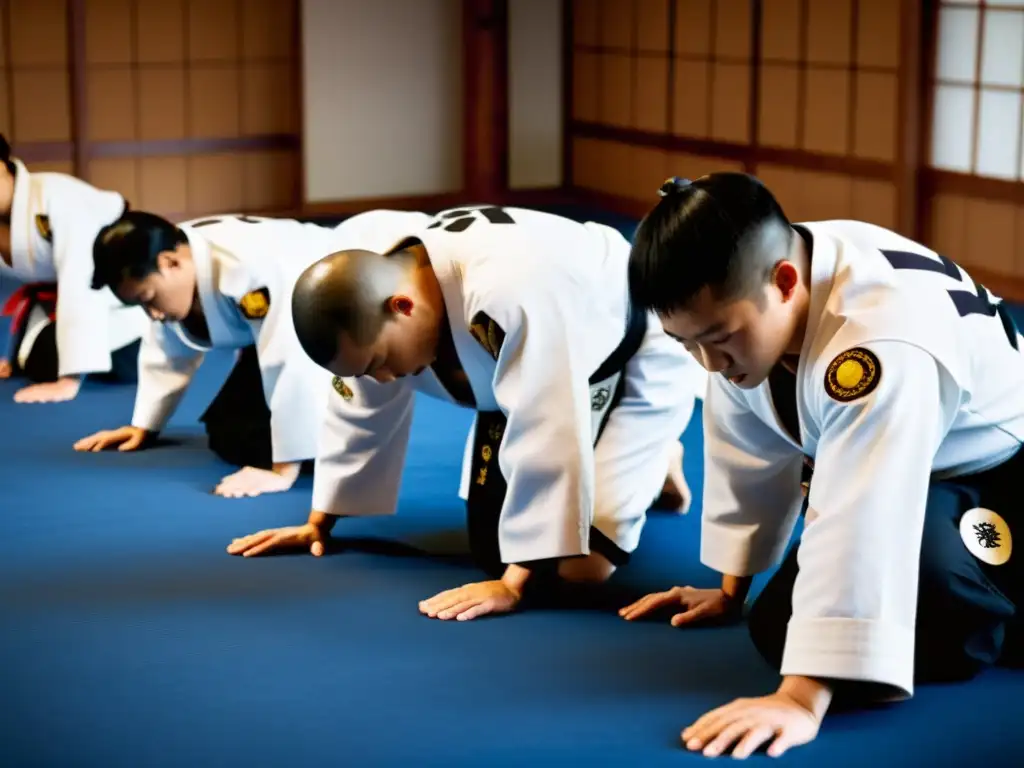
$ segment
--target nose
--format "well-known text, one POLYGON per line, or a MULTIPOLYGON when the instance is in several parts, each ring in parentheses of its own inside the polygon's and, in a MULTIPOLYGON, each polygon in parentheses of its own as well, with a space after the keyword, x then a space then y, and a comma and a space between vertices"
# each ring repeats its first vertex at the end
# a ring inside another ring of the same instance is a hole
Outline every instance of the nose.
POLYGON ((164 313, 152 307, 146 307, 145 310, 149 317, 153 320, 158 322, 162 322, 165 317, 164 313))
POLYGON ((371 377, 379 383, 386 384, 395 381, 395 376, 390 371, 383 369, 378 369, 371 374, 371 377))
POLYGON ((727 369, 732 362, 728 355, 705 346, 700 346, 698 358, 705 369, 712 373, 719 373, 727 369))

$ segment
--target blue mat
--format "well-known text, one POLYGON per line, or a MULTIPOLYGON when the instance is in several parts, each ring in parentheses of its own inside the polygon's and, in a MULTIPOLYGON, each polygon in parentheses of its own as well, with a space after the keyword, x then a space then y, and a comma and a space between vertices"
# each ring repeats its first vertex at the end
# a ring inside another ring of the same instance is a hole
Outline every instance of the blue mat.
MULTIPOLYGON (((572 760, 592 766, 673 766, 705 763, 679 746, 678 731, 705 711, 739 696, 770 692, 778 681, 753 650, 743 628, 675 630, 661 623, 628 624, 603 610, 539 611, 463 624, 430 621, 417 614, 417 600, 478 577, 457 555, 465 550, 462 506, 456 495, 461 453, 470 414, 427 399, 419 400, 398 517, 339 524, 338 535, 353 538, 350 550, 324 558, 290 556, 243 560, 224 553, 231 538, 263 527, 299 523, 308 512, 309 478, 290 493, 249 500, 219 500, 209 490, 230 468, 207 453, 197 417, 228 371, 230 357, 214 353, 202 370, 167 434, 171 443, 139 454, 76 455, 70 445, 86 433, 128 422, 133 390, 90 384, 73 404, 17 407, 11 400, 15 383, 0 383, 2 495, 0 515, 0 765, 13 767, 266 766, 524 766, 536 761, 572 760), (425 557, 383 546, 396 541, 443 556, 425 557)), ((905 766, 1020 765, 1023 676, 999 669, 968 685, 924 687, 912 703, 829 718, 817 741, 782 758, 786 764, 809 766, 905 766)), ((699 413, 684 435, 686 470, 699 500, 689 517, 654 515, 633 564, 616 578, 618 587, 645 591, 677 584, 713 585, 718 577, 697 563, 701 450, 699 413)))

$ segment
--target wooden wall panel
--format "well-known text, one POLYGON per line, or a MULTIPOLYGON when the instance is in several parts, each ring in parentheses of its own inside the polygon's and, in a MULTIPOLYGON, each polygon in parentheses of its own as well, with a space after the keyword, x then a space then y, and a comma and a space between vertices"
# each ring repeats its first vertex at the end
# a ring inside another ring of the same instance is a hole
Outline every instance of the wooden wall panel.
POLYGON ((794 220, 846 217, 873 222, 919 239, 958 261, 1000 295, 1024 301, 1024 147, 1024 3, 903 0, 623 0, 613 3, 578 0, 572 3, 573 106, 568 131, 575 161, 571 181, 578 192, 636 216, 653 206, 662 175, 694 176, 714 170, 735 169, 757 174, 769 184, 794 220))
POLYGON ((911 1, 843 0, 617 0, 613 2, 576 0, 572 4, 573 109, 569 131, 574 152, 573 186, 638 215, 655 203, 657 188, 667 175, 695 176, 718 169, 757 173, 778 190, 792 219, 857 217, 912 234, 916 223, 898 213, 901 186, 900 125, 906 109, 900 100, 901 33, 911 1))
POLYGON ((0 3, 0 27, 4 52, 0 66, 0 128, 12 143, 16 153, 33 168, 57 168, 75 173, 94 185, 122 192, 135 206, 180 219, 221 211, 284 212, 300 209, 298 0, 5 0, 0 3))
POLYGON ((972 270, 972 275, 1005 298, 1024 299, 1024 196, 1024 127, 1021 116, 1024 105, 1024 3, 955 3, 942 0, 934 7, 928 27, 927 89, 930 95, 926 118, 929 122, 921 193, 925 236, 941 252, 972 270))

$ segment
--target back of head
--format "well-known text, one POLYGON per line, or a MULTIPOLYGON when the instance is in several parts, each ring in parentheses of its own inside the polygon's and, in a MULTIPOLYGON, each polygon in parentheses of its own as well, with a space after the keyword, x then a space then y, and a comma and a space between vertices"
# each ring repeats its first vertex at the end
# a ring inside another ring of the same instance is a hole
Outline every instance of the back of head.
POLYGON ((751 296, 770 279, 775 264, 788 256, 793 231, 781 207, 768 189, 754 177, 738 173, 715 173, 692 181, 676 178, 669 179, 659 191, 662 199, 644 218, 636 232, 629 262, 630 298, 640 307, 668 315, 684 308, 707 287, 715 299, 725 301, 751 296))
POLYGON ((347 250, 330 254, 305 269, 294 286, 292 301, 293 322, 297 337, 306 354, 320 367, 327 367, 336 359, 339 349, 339 334, 345 334, 356 346, 364 348, 374 344, 388 318, 387 302, 400 288, 405 277, 408 261, 401 252, 387 257, 366 250, 347 250))
POLYGON ((188 244, 187 236, 176 225, 154 214, 141 211, 127 211, 120 218, 101 229, 94 242, 93 249, 94 270, 92 288, 98 290, 108 286, 115 291, 127 279, 140 280, 159 270, 158 257, 161 252, 173 252, 179 244, 188 244))

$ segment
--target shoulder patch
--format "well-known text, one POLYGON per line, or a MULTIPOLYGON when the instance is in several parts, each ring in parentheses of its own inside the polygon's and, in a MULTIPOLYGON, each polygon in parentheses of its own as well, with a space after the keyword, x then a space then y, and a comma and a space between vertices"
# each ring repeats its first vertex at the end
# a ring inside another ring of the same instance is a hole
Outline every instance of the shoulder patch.
POLYGON ((332 385, 334 389, 344 400, 349 401, 353 398, 353 393, 351 389, 340 376, 335 376, 332 381, 332 385))
POLYGON ((43 214, 36 214, 35 219, 35 223, 39 236, 48 243, 52 243, 52 232, 48 215, 43 214))
POLYGON ((239 302, 239 307, 243 315, 248 319, 252 320, 265 318, 269 310, 270 301, 269 290, 265 287, 246 293, 239 302))
POLYGON ((470 323, 470 332, 473 336, 496 361, 505 338, 505 331, 489 316, 483 312, 478 312, 472 319, 470 323))
POLYGON ((826 393, 833 399, 842 403, 850 402, 868 395, 877 387, 882 373, 880 361, 874 353, 862 347, 855 347, 843 351, 832 360, 826 371, 824 382, 826 393))

